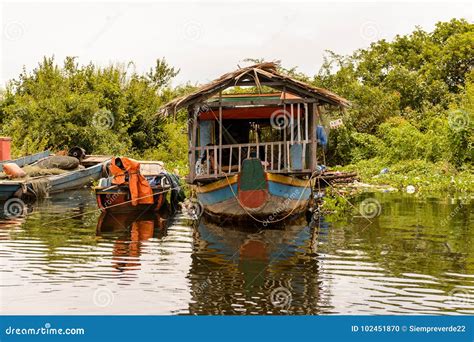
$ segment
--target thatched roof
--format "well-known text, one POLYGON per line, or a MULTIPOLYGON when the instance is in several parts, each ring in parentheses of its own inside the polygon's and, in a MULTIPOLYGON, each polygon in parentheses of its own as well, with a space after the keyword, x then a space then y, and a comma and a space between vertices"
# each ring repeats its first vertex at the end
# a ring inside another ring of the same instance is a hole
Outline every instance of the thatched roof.
POLYGON ((346 107, 350 104, 349 101, 325 89, 316 87, 310 85, 285 75, 278 73, 276 64, 272 62, 266 62, 238 69, 232 72, 223 75, 217 79, 201 87, 193 93, 177 98, 168 103, 161 108, 159 112, 166 113, 173 113, 182 108, 185 108, 196 103, 202 102, 224 90, 230 87, 243 84, 242 82, 248 81, 254 84, 258 87, 263 84, 268 83, 270 87, 281 90, 285 90, 303 98, 314 98, 323 103, 342 107, 346 107))

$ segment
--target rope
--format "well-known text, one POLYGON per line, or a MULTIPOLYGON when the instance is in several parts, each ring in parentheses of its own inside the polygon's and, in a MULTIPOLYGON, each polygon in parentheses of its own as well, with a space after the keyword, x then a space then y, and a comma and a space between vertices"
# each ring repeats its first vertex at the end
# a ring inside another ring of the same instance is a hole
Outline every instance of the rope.
POLYGON ((224 172, 224 175, 231 190, 235 199, 236 199, 238 203, 241 207, 246 213, 250 217, 257 222, 264 224, 281 222, 293 214, 302 198, 305 189, 306 190, 310 185, 311 187, 311 181, 315 176, 316 170, 311 176, 300 195, 294 207, 288 214, 281 218, 277 220, 267 221, 261 220, 256 217, 244 207, 238 198, 234 191, 226 174, 224 172))

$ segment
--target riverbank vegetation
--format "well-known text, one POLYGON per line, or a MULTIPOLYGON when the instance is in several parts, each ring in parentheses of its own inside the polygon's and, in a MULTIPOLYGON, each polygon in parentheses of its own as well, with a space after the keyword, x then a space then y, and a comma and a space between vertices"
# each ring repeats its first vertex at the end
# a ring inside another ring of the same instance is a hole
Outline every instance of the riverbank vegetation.
MULTIPOLYGON (((328 166, 339 169, 358 171, 363 182, 391 185, 400 189, 412 184, 419 189, 473 191, 474 101, 474 26, 466 21, 453 19, 449 22, 439 22, 431 33, 418 28, 409 35, 397 36, 391 41, 380 40, 347 56, 328 51, 322 68, 313 76, 303 75, 294 68, 281 70, 308 83, 329 89, 352 101, 352 106, 344 112, 328 112, 323 115, 323 122, 341 118, 344 126, 329 131, 329 145, 323 156, 328 166)), ((89 153, 125 154, 144 159, 161 159, 184 174, 187 168, 186 117, 179 114, 177 118, 166 118, 157 114, 159 107, 170 99, 195 89, 190 84, 172 88, 171 81, 179 71, 160 58, 149 72, 142 75, 135 72, 132 64, 98 67, 91 64, 80 66, 75 58, 67 58, 61 66, 52 58, 46 58, 32 71, 24 70, 17 78, 11 81, 1 95, 0 112, 0 134, 13 137, 13 154, 20 155, 48 148, 56 150, 82 145, 89 153)))

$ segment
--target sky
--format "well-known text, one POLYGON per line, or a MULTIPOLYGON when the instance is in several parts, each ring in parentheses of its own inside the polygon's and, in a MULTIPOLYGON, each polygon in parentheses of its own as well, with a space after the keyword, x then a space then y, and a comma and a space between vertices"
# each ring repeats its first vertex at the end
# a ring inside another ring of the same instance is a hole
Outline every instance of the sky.
POLYGON ((297 66, 300 71, 312 76, 318 72, 326 50, 331 50, 339 54, 348 54, 357 49, 369 46, 371 42, 381 39, 391 40, 398 34, 408 34, 418 26, 428 31, 432 30, 436 22, 449 20, 453 18, 465 18, 472 23, 474 2, 465 1, 433 2, 424 1, 386 2, 313 2, 275 1, 173 1, 141 2, 137 1, 121 2, 70 2, 18 1, 1 3, 0 76, 0 86, 4 86, 7 81, 18 76, 24 66, 29 71, 45 56, 54 56, 59 63, 67 56, 77 56, 80 64, 87 64, 91 61, 104 66, 114 63, 135 62, 131 67, 138 72, 146 72, 154 65, 157 58, 165 57, 168 62, 181 70, 173 85, 187 83, 204 83, 246 64, 243 60, 247 58, 263 58, 270 61, 279 60, 288 68, 297 66))

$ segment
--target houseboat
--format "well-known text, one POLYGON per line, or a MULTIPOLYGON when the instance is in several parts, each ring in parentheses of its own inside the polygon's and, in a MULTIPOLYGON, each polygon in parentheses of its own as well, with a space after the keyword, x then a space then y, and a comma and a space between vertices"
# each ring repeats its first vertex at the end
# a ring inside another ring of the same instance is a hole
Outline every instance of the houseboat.
POLYGON ((161 113, 176 116, 179 110, 184 109, 188 113, 189 170, 187 181, 193 188, 205 214, 220 220, 252 220, 265 224, 275 223, 305 213, 312 201, 312 185, 319 168, 317 156, 318 141, 317 130, 321 117, 321 109, 327 105, 343 109, 350 104, 347 100, 325 89, 317 88, 280 73, 276 63, 261 63, 228 73, 188 95, 176 99, 163 106, 161 113), (242 93, 250 89, 251 93, 242 93))

